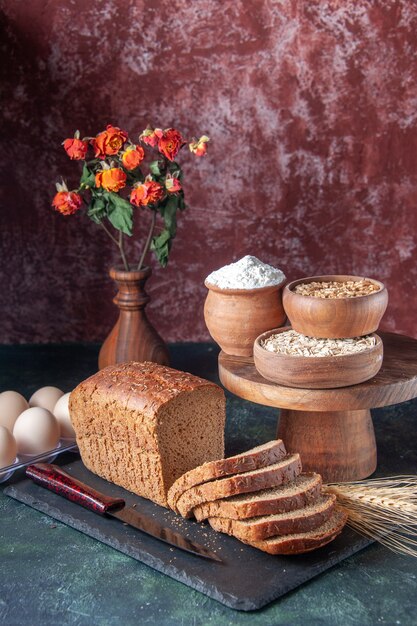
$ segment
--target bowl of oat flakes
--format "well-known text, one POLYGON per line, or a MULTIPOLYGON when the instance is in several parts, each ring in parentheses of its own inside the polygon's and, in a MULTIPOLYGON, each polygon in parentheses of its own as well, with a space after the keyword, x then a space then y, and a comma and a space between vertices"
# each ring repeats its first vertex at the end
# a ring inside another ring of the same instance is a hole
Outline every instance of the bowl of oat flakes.
POLYGON ((388 303, 388 293, 383 283, 374 279, 364 277, 348 275, 326 275, 299 279, 288 284, 283 290, 283 306, 293 329, 305 335, 318 338, 351 338, 371 334, 377 330, 388 303))
POLYGON ((383 360, 383 344, 381 338, 374 333, 359 337, 338 339, 318 338, 306 336, 287 326, 270 330, 257 337, 254 344, 254 364, 259 373, 268 380, 284 386, 308 389, 324 389, 351 386, 373 378, 381 368, 383 360))

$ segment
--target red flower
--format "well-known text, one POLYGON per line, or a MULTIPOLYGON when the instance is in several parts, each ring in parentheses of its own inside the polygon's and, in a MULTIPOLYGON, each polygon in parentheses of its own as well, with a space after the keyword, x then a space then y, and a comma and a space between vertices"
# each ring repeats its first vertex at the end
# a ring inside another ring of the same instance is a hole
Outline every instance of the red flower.
POLYGON ((160 137, 162 137, 163 133, 162 129, 156 128, 158 129, 153 129, 149 126, 140 134, 139 139, 141 140, 146 144, 152 147, 156 146, 160 137))
POLYGON ((68 156, 73 160, 83 160, 85 159, 88 147, 88 142, 75 137, 66 139, 63 143, 64 148, 68 156))
POLYGON ((205 135, 204 135, 198 140, 194 141, 189 144, 189 148, 191 152, 192 152, 198 156, 203 156, 206 154, 207 150, 207 143, 209 142, 209 138, 205 135))
POLYGON ((82 203, 82 199, 80 195, 76 192, 64 191, 59 191, 54 197, 52 202, 52 206, 59 212, 64 215, 70 215, 76 213, 80 208, 82 203))
POLYGON ((159 139, 158 144, 158 149, 165 157, 171 161, 173 161, 181 148, 185 143, 181 135, 177 130, 169 128, 169 129, 164 130, 162 135, 159 139))
POLYGON ((126 182, 126 174, 119 168, 111 168, 109 169, 105 169, 98 172, 95 177, 95 181, 96 187, 103 187, 106 191, 117 192, 125 186, 126 182))
POLYGON ((128 137, 127 133, 112 125, 108 125, 105 131, 97 135, 95 139, 92 140, 92 144, 95 152, 95 157, 103 159, 108 155, 114 155, 118 153, 123 146, 128 137))
POLYGON ((129 148, 122 154, 122 162, 124 166, 127 170, 132 170, 139 166, 143 160, 145 155, 144 151, 142 147, 137 145, 129 148))
POLYGON ((167 177, 165 181, 165 185, 166 189, 169 193, 174 193, 179 192, 182 188, 181 184, 179 179, 174 177, 167 177))
POLYGON ((136 206, 147 206, 150 204, 155 204, 161 200, 164 194, 164 190, 162 186, 158 182, 150 180, 151 181, 146 181, 133 189, 130 196, 130 202, 136 206))

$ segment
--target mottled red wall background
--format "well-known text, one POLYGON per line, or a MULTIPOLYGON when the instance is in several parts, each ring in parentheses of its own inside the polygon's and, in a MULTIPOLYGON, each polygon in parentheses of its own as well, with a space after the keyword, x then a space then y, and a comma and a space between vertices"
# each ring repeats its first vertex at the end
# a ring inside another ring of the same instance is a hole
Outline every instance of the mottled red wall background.
POLYGON ((188 211, 182 216, 168 269, 156 269, 150 285, 153 300, 149 315, 167 340, 200 340, 209 338, 203 322, 204 278, 210 271, 249 252, 283 269, 290 278, 321 273, 355 273, 381 278, 387 285, 391 296, 385 327, 416 336, 417 119, 417 3, 406 0, 325 0, 116 0, 89 2, 82 0, 2 0, 2 103, 1 274, 2 287, 0 340, 4 342, 102 340, 114 320, 113 288, 105 272, 118 257, 102 233, 83 216, 65 218, 49 209, 55 181, 62 173, 75 183, 77 165, 69 162, 59 143, 77 128, 84 134, 95 134, 111 121, 135 135, 149 122, 166 127, 174 124, 189 136, 206 132, 211 136, 210 155, 198 162, 184 152, 188 211))

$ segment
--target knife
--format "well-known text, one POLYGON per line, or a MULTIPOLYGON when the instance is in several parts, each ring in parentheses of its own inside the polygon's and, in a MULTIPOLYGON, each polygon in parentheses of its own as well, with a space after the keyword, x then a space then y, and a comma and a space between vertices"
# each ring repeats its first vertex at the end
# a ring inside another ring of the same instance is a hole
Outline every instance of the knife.
POLYGON ((39 485, 80 505, 89 510, 102 516, 107 515, 115 518, 155 538, 189 553, 219 562, 223 562, 216 554, 203 546, 160 524, 153 519, 137 511, 131 507, 127 507, 125 501, 121 498, 113 498, 98 491, 71 476, 56 465, 47 463, 38 463, 27 466, 26 475, 39 485))

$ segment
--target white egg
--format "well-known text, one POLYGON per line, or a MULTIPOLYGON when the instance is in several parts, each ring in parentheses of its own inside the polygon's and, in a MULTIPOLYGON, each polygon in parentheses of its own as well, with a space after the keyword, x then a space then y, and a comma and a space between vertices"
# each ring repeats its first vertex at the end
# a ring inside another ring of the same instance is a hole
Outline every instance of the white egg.
POLYGON ((18 416, 29 407, 29 405, 25 398, 19 393, 15 391, 5 391, 0 394, 0 426, 5 426, 11 433, 13 430, 14 424, 18 416))
POLYGON ((51 412, 41 407, 32 407, 23 412, 18 418, 14 426, 13 433, 16 440, 19 453, 24 454, 40 454, 53 449, 57 446, 60 436, 60 430, 58 422, 51 412))
POLYGON ((52 413, 56 404, 58 400, 65 393, 56 387, 50 386, 46 386, 37 390, 31 397, 29 401, 29 407, 40 407, 46 409, 52 413))
POLYGON ((66 393, 59 399, 54 408, 53 413, 57 420, 60 426, 61 434, 61 438, 75 439, 75 432, 72 425, 70 420, 69 407, 69 399, 70 393, 66 393))
POLYGON ((2 468, 12 464, 15 461, 17 453, 17 445, 15 440, 13 436, 9 430, 4 426, 0 426, 0 468, 2 468))

